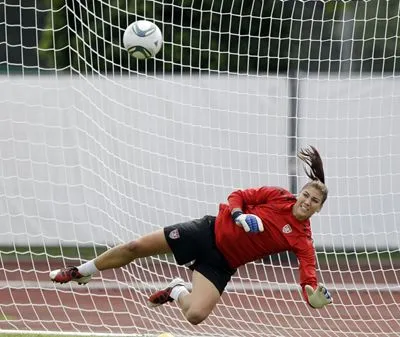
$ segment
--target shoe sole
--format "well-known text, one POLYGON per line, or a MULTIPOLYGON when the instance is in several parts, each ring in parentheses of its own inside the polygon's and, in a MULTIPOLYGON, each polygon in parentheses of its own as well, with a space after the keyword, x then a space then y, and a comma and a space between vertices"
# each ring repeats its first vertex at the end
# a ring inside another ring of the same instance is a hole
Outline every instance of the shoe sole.
MULTIPOLYGON (((171 289, 179 285, 185 286, 185 283, 183 279, 177 278, 173 280, 172 280, 165 289, 171 288, 171 289)), ((158 304, 148 301, 147 302, 148 307, 153 308, 160 306, 166 303, 168 303, 167 302, 160 304, 158 304)), ((161 290, 163 290, 162 288, 161 290)))
POLYGON ((64 282, 60 282, 55 280, 56 277, 60 271, 60 269, 52 271, 49 274, 50 279, 55 283, 64 284, 72 281, 77 283, 80 285, 84 285, 88 283, 91 279, 91 276, 87 276, 76 279, 73 278, 69 281, 64 282))

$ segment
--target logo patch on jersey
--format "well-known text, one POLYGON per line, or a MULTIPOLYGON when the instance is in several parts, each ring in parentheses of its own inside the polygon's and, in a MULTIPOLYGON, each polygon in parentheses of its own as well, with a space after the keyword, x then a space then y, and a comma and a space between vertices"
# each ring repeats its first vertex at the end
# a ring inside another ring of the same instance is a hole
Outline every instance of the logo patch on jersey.
POLYGON ((291 224, 287 224, 282 228, 282 232, 286 234, 293 232, 292 231, 292 229, 290 225, 291 224))
POLYGON ((181 237, 180 236, 178 229, 176 229, 172 230, 169 234, 169 238, 173 239, 177 239, 181 237))

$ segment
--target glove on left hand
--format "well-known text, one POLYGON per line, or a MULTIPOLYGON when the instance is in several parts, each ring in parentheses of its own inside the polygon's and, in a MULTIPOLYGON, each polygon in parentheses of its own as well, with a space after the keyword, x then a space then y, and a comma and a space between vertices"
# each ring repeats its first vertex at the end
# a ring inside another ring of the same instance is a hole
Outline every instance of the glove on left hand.
POLYGON ((258 216, 251 214, 244 214, 240 212, 236 212, 231 216, 233 217, 236 224, 242 226, 246 232, 256 233, 259 232, 263 232, 264 230, 263 224, 261 220, 258 216))

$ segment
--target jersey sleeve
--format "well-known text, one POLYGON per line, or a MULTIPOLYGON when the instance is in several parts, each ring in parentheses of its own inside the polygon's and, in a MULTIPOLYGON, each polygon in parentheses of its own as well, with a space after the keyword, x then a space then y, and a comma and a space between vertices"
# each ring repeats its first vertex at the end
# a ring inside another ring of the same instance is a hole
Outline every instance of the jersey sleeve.
POLYGON ((305 287, 307 284, 311 286, 315 289, 317 287, 316 266, 315 250, 311 238, 309 240, 307 237, 307 243, 300 248, 294 251, 298 259, 299 263, 300 285, 302 289, 303 298, 308 302, 308 296, 306 292, 305 287))
POLYGON ((245 210, 248 205, 255 205, 264 204, 273 198, 277 196, 288 191, 275 187, 268 187, 264 186, 259 188, 252 188, 241 190, 237 190, 231 193, 228 197, 228 202, 230 210, 238 208, 245 210))

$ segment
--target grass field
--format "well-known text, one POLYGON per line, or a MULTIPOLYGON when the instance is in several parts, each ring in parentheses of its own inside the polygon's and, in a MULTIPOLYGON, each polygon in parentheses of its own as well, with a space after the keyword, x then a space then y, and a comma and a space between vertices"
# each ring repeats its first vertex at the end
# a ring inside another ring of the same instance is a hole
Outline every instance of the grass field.
MULTIPOLYGON (((34 246, 28 247, 0 246, 0 255, 1 259, 9 259, 14 260, 31 259, 32 254, 37 259, 47 259, 48 256, 55 257, 60 257, 79 258, 85 260, 90 260, 107 250, 107 247, 103 246, 81 247, 76 247, 65 246, 61 247, 57 246, 34 246)), ((317 258, 320 263, 325 264, 329 264, 333 262, 356 261, 361 264, 368 264, 375 261, 378 261, 382 263, 393 261, 398 261, 400 258, 400 250, 378 252, 380 251, 326 251, 322 252, 317 250, 317 258)), ((273 261, 275 257, 271 257, 271 261, 273 261)))

